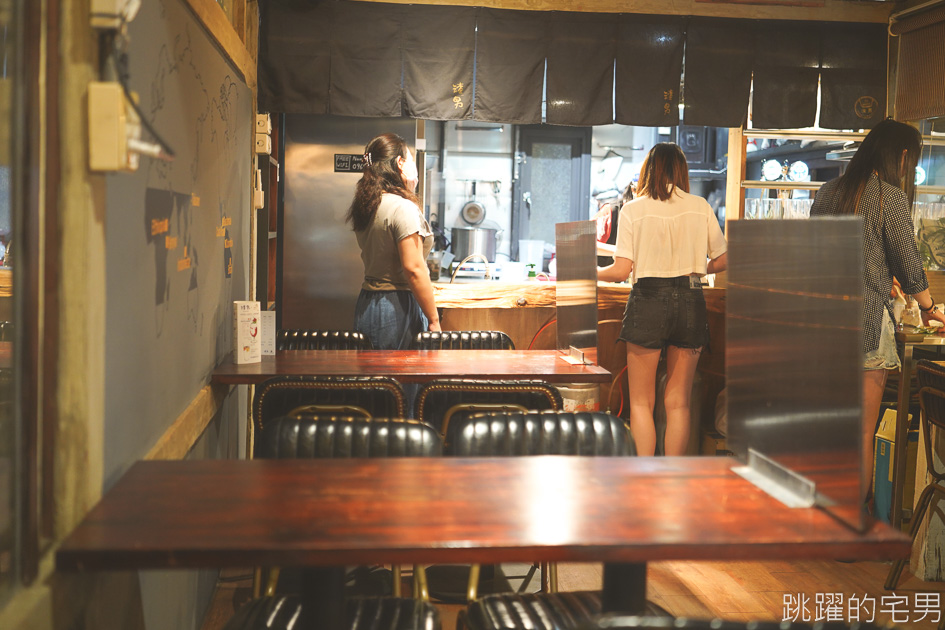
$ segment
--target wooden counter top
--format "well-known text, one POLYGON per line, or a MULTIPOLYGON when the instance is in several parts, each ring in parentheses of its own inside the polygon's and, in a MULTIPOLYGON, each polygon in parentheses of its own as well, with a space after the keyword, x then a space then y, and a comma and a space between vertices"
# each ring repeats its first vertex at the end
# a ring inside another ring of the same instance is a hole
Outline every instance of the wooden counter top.
MULTIPOLYGON (((549 281, 515 282, 484 281, 460 283, 434 283, 433 288, 437 308, 501 308, 552 307, 556 306, 556 282, 549 281)), ((631 289, 630 284, 620 283, 597 282, 598 308, 624 307, 631 289)), ((723 288, 710 288, 705 290, 707 304, 715 303, 724 292, 723 288)))
MULTIPOLYGON (((534 307, 555 307, 556 283, 552 281, 519 282, 515 283, 482 281, 473 283, 434 283, 433 287, 437 308, 511 308, 534 307)), ((600 307, 615 305, 624 306, 630 291, 630 284, 598 282, 598 303, 600 307)))

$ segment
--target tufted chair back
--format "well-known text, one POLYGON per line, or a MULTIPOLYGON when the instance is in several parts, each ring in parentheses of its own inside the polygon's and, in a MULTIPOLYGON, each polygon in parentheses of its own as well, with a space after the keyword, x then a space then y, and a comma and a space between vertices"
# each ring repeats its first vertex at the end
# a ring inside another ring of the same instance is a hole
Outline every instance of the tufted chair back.
POLYGON ((446 440, 448 453, 457 456, 521 456, 544 455, 611 456, 631 456, 636 454, 634 442, 623 419, 601 412, 542 411, 538 412, 504 412, 482 413, 453 419, 449 425, 446 440))
POLYGON ((388 377, 344 377, 280 376, 265 381, 256 388, 252 411, 256 433, 261 432, 267 422, 296 412, 317 413, 330 413, 336 415, 355 415, 400 418, 405 416, 405 402, 403 390, 398 382, 388 377))
POLYGON ((511 339, 506 333, 499 331, 453 331, 431 332, 420 332, 412 345, 412 349, 431 350, 470 349, 514 349, 514 345, 511 339))
MULTIPOLYGON (((595 621, 601 615, 602 603, 600 591, 578 591, 574 592, 520 594, 500 594, 486 596, 469 605, 467 609, 460 612, 457 621, 457 630, 604 630, 605 626, 595 626, 595 621)), ((670 622, 674 620, 664 608, 647 601, 645 610, 647 618, 658 624, 664 619, 670 622)), ((674 626, 657 625, 653 628, 664 628, 668 630, 674 626)))
POLYGON ((266 423, 257 442, 257 458, 355 458, 437 456, 442 454, 442 441, 436 430, 415 420, 376 418, 321 416, 301 414, 291 417, 282 417, 266 423))
POLYGON ((371 341, 360 332, 351 331, 308 330, 298 329, 278 330, 276 340, 276 350, 367 350, 374 349, 371 341))
POLYGON ((423 384, 418 391, 415 407, 419 420, 437 428, 444 436, 451 419, 486 410, 481 407, 486 405, 488 410, 496 410, 500 407, 522 410, 559 410, 564 407, 561 395, 556 388, 543 381, 488 381, 457 379, 439 379, 423 384))

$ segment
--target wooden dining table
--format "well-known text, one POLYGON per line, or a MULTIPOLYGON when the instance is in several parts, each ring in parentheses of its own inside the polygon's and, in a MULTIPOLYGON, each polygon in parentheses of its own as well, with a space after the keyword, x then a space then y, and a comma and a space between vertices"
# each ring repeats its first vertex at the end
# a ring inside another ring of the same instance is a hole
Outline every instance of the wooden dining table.
POLYGON ((342 628, 341 590, 344 565, 390 563, 604 562, 603 606, 604 610, 641 614, 646 600, 646 562, 661 560, 759 560, 833 558, 876 560, 905 557, 911 549, 908 536, 874 520, 860 533, 818 508, 789 508, 732 471, 732 458, 572 457, 547 456, 500 458, 394 458, 372 459, 141 461, 133 465, 61 544, 55 555, 58 571, 86 571, 265 566, 334 568, 315 575, 334 576, 308 585, 310 627, 342 628))
POLYGON ((231 355, 211 373, 211 382, 222 384, 258 384, 272 377, 290 375, 355 377, 364 376, 390 376, 404 383, 421 383, 436 379, 454 378, 503 379, 540 379, 550 383, 610 383, 611 373, 598 365, 569 362, 562 353, 556 350, 291 350, 278 352, 273 356, 263 356, 259 363, 235 364, 231 355))

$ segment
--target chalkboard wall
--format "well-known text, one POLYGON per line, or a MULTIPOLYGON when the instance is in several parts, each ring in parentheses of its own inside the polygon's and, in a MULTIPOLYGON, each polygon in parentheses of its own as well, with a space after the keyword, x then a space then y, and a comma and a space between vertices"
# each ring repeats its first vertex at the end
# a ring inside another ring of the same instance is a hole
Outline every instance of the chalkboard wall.
MULTIPOLYGON (((230 349, 233 300, 248 299, 250 229, 254 118, 252 93, 181 0, 146 1, 129 27, 129 87, 139 95, 141 112, 177 155, 171 163, 143 157, 137 172, 109 174, 106 178, 106 390, 104 452, 105 489, 112 485, 135 460, 143 458, 209 381, 209 373, 230 349)), ((197 627, 216 576, 204 572, 179 572, 165 577, 160 571, 141 574, 142 600, 148 629, 197 627)), ((233 392, 191 457, 234 456, 239 436, 241 397, 233 392)), ((154 138, 145 130, 142 139, 150 141, 154 138)))

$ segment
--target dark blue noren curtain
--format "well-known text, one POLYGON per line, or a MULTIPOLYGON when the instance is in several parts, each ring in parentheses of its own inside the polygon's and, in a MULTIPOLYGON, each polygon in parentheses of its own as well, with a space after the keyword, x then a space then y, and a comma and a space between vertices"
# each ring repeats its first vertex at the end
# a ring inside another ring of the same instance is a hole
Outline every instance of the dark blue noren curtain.
POLYGON ((404 83, 405 116, 430 120, 468 119, 472 114, 474 62, 478 8, 422 5, 406 6, 403 23, 404 83))
POLYGON ((824 32, 821 77, 821 105, 820 126, 833 129, 853 129, 870 128, 885 118, 886 106, 886 93, 887 26, 883 24, 830 24, 824 32))
POLYGON ((474 119, 484 121, 529 124, 541 123, 541 105, 548 34, 547 13, 540 12, 482 9, 479 18, 477 42, 474 119))
POLYGON ((754 72, 753 125, 758 128, 797 128, 813 124, 818 75, 821 83, 821 125, 830 129, 869 128, 886 115, 886 26, 882 24, 800 22, 623 14, 506 10, 453 6, 407 5, 329 0, 269 0, 260 3, 261 15, 258 93, 260 111, 384 117, 406 116, 436 120, 471 119, 494 122, 536 124, 542 121, 542 98, 547 100, 546 121, 552 124, 586 126, 612 123, 646 126, 679 125, 678 105, 684 101, 686 126, 739 127, 747 118, 750 84, 754 72))
POLYGON ((311 113, 323 114, 329 111, 330 35, 332 27, 334 2, 270 2, 260 2, 260 33, 257 77, 259 110, 266 112, 311 113))
POLYGON ((331 35, 330 112, 337 115, 383 117, 400 117, 403 111, 402 68, 402 21, 405 8, 399 5, 352 2, 335 2, 333 27, 331 35))
POLYGON ((602 14, 569 12, 556 12, 548 15, 550 38, 548 47, 546 89, 546 122, 550 124, 584 126, 611 124, 614 120, 612 103, 614 70, 616 25, 612 16, 602 14))
POLYGON ((751 82, 751 75, 755 46, 753 22, 745 20, 702 18, 691 18, 687 30, 683 95, 684 109, 683 120, 686 125, 722 127, 737 127, 746 122, 751 82))
POLYGON ((686 23, 685 18, 666 16, 622 15, 615 16, 617 32, 616 54, 615 117, 617 123, 629 125, 650 126, 673 126, 679 123, 678 108, 686 23))
POLYGON ((814 125, 817 111, 817 90, 820 71, 821 43, 825 30, 820 22, 788 22, 776 24, 762 22, 757 25, 751 112, 753 127, 761 129, 802 128, 814 125))

